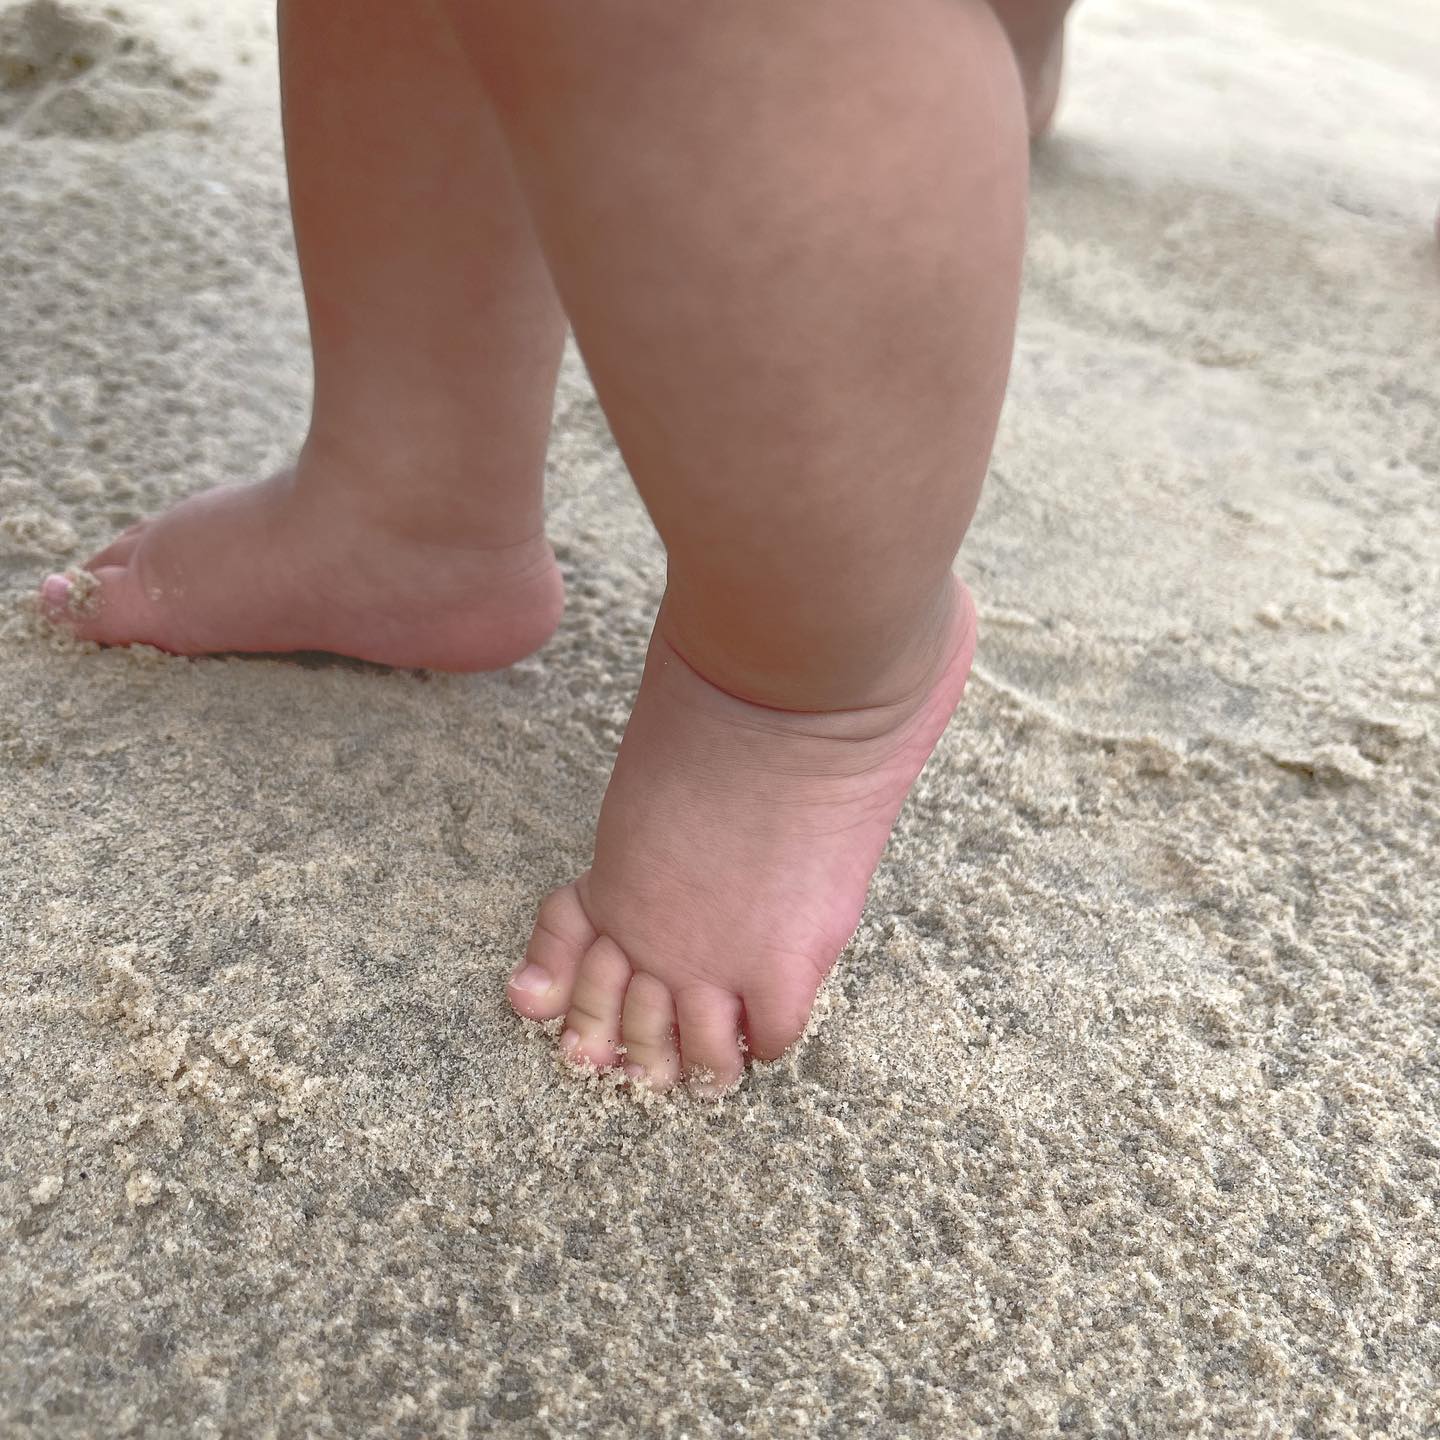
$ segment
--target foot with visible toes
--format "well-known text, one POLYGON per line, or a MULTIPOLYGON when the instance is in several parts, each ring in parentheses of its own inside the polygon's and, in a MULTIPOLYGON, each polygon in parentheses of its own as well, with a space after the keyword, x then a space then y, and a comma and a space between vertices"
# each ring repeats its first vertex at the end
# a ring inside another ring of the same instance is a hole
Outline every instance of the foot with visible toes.
POLYGON ((41 606, 47 617, 85 639, 108 645, 146 644, 177 654, 325 651, 395 666, 474 672, 507 665, 540 647, 554 631, 564 602, 561 578, 544 534, 498 537, 453 524, 429 534, 411 515, 397 522, 365 499, 370 480, 309 446, 296 467, 258 484, 219 487, 189 498, 161 515, 132 527, 88 561, 80 576, 51 575, 41 588, 41 606))
POLYGON ((970 597, 957 582, 949 630, 927 687, 903 703, 836 713, 794 713, 747 703, 711 685, 673 650, 657 626, 640 689, 602 809, 592 868, 544 901, 524 960, 508 984, 512 1006, 534 1020, 565 1019, 560 1048, 574 1061, 602 1069, 622 1066, 633 1080, 663 1091, 684 1077, 703 1095, 721 1094, 740 1080, 747 1056, 775 1060, 803 1034, 818 988, 858 924, 871 877, 906 795, 958 704, 973 656, 975 626, 970 597))

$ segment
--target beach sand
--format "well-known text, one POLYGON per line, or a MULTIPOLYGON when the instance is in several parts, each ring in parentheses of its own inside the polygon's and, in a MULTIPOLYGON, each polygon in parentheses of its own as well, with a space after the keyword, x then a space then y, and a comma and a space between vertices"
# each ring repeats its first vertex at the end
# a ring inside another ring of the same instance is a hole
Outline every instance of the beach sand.
POLYGON ((661 556, 578 361, 566 363, 551 464, 553 531, 571 593, 558 639, 507 674, 447 679, 317 658, 187 660, 69 646, 37 624, 28 596, 40 577, 180 494, 283 464, 303 434, 310 378, 275 112, 273 23, 264 0, 123 0, 120 7, 11 5, 0 17, 0 1432, 8 1436, 922 1435, 1421 1436, 1440 1428, 1440 678, 1440 264, 1430 222, 1440 191, 1440 23, 1431 0, 1290 0, 1088 0, 1078 14, 1060 131, 1036 152, 1028 283, 1012 388, 986 499, 959 563, 982 607, 982 645, 966 702, 911 799, 808 1041, 720 1106, 650 1099, 561 1071, 546 1033, 512 1018, 501 991, 542 892, 581 868, 662 581, 661 556))

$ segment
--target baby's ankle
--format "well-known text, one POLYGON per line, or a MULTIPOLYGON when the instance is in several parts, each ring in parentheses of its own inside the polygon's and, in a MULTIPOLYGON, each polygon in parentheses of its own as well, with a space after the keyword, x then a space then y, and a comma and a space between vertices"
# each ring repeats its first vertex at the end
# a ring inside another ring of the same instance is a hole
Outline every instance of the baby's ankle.
POLYGON ((778 711, 814 714, 885 714, 890 722, 922 708, 959 653, 973 643, 974 609, 967 592, 954 576, 947 576, 934 598, 917 616, 888 630, 885 644, 862 644, 855 635, 834 634, 795 642, 778 620, 769 639, 728 631, 721 612, 711 624, 697 624, 666 597, 656 623, 656 635, 692 670, 711 685, 737 699, 778 711))
POLYGON ((484 454, 465 462, 418 444, 387 443, 366 446, 316 426, 307 439, 290 474, 296 511, 333 524, 348 519, 368 530, 381 531, 400 544, 433 548, 439 552, 464 551, 507 555, 522 563, 527 557, 549 552, 544 529, 543 500, 538 481, 530 495, 514 496, 514 487, 487 483, 484 454))

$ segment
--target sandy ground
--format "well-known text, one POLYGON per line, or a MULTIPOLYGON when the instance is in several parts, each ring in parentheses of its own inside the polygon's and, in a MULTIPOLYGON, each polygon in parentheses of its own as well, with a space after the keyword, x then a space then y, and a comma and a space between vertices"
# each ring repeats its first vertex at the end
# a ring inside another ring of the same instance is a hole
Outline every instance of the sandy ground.
POLYGON ((123 11, 12 6, 0 18, 0 1307, 0 1432, 18 1436, 897 1435, 1422 1436, 1440 1423, 1440 887, 1437 883, 1440 271, 1429 223, 1440 189, 1440 19, 1431 0, 1093 0, 1081 9, 1061 133, 1037 155, 1029 279, 1013 389, 986 501, 960 562, 983 606, 981 653, 968 699, 910 803, 811 1039, 721 1107, 653 1103, 560 1073, 544 1034, 511 1018, 500 990, 541 892, 581 866, 657 598, 659 555, 579 365, 566 369, 553 455, 553 525, 572 600, 558 640, 509 674, 450 680, 322 660, 183 660, 69 649, 37 628, 24 599, 39 576, 178 494, 283 462, 303 430, 309 374, 273 102, 273 31, 264 0, 124 0, 123 11), (39 86, 17 57, 49 26, 60 60, 39 86))

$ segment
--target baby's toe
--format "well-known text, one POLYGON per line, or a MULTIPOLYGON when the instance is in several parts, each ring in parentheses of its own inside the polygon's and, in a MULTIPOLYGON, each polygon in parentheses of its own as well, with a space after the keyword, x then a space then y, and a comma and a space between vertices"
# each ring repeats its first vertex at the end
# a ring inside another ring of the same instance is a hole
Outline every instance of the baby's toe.
POLYGON ((602 935, 587 951, 577 971, 561 1044, 568 1058, 604 1069, 615 1065, 620 1057, 622 1008, 632 973, 629 960, 613 940, 602 935))
POLYGON ((744 1028, 749 1054, 754 1059, 765 1062, 778 1060, 804 1033, 815 998, 815 988, 805 988, 795 992, 777 987, 773 990, 747 992, 744 998, 744 1028))
POLYGON ((685 1077, 696 1094, 706 1098, 719 1096, 738 1084, 743 1075, 744 1061, 739 1039, 741 1004, 739 997, 716 988, 685 991, 677 996, 680 1048, 685 1077))
POLYGON ((68 628, 80 638, 104 645, 152 644, 165 649, 168 626, 164 611, 146 594, 134 568, 121 565, 102 565, 75 579, 68 575, 50 575, 41 587, 41 609, 51 622, 68 628))
POLYGON ((680 1072, 680 1058, 675 1036, 675 1006, 669 988, 655 976, 635 974, 625 994, 622 1018, 626 1073, 634 1080, 658 1091, 668 1090, 675 1084, 680 1072))
POLYGON ((598 936, 586 916, 574 884, 553 891, 542 904, 524 958, 506 986, 511 1005, 521 1014, 536 1020, 549 1020, 564 1014, 569 1007, 579 964, 598 936))

